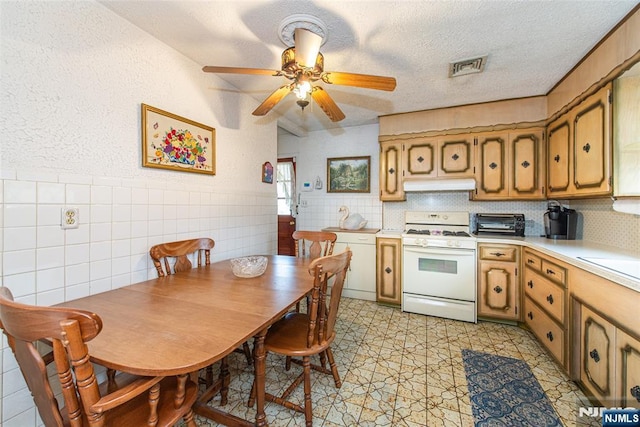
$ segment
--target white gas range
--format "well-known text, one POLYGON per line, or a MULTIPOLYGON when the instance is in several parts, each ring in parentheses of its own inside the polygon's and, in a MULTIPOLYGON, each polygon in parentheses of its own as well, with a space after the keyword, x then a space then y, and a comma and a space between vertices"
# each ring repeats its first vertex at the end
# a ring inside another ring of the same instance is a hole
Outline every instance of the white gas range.
POLYGON ((470 233, 470 216, 468 212, 441 212, 407 211, 405 215, 405 230, 402 235, 403 251, 403 288, 402 311, 410 312, 476 323, 476 240, 470 233))

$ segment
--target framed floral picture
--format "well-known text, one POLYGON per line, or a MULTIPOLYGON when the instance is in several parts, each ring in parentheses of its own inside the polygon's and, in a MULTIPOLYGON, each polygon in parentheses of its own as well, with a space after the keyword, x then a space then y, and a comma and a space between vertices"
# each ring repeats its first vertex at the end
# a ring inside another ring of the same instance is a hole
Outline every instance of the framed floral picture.
POLYGON ((142 141, 143 167, 150 167, 205 174, 215 175, 215 129, 211 127, 142 103, 142 141))
POLYGON ((327 158, 327 192, 358 193, 370 193, 370 156, 363 156, 361 157, 353 157, 331 158, 327 158))

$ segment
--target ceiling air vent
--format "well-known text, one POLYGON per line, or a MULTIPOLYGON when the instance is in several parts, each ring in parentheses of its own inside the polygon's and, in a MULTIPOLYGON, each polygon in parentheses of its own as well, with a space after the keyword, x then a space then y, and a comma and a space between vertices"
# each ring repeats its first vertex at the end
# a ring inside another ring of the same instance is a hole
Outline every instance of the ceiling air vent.
POLYGON ((479 73, 483 71, 487 60, 487 55, 485 55, 480 57, 461 60, 454 62, 449 64, 449 77, 455 77, 475 73, 479 73))

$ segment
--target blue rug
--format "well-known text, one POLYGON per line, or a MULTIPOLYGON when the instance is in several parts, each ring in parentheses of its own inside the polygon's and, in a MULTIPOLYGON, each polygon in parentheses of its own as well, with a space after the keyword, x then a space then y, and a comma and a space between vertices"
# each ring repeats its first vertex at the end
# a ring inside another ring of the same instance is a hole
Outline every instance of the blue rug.
POLYGON ((517 359, 489 354, 465 349, 462 354, 475 424, 475 426, 530 426, 534 427, 551 426, 563 426, 551 404, 526 362, 517 359))

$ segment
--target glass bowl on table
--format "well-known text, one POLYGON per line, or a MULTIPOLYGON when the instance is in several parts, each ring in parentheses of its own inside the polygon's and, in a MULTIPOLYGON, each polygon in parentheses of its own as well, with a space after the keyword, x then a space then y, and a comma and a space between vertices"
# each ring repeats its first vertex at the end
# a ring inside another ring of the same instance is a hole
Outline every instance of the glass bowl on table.
POLYGON ((235 276, 243 278, 250 278, 260 276, 265 272, 267 265, 267 258, 263 256, 246 256, 244 257, 234 258, 230 260, 233 272, 235 276))

